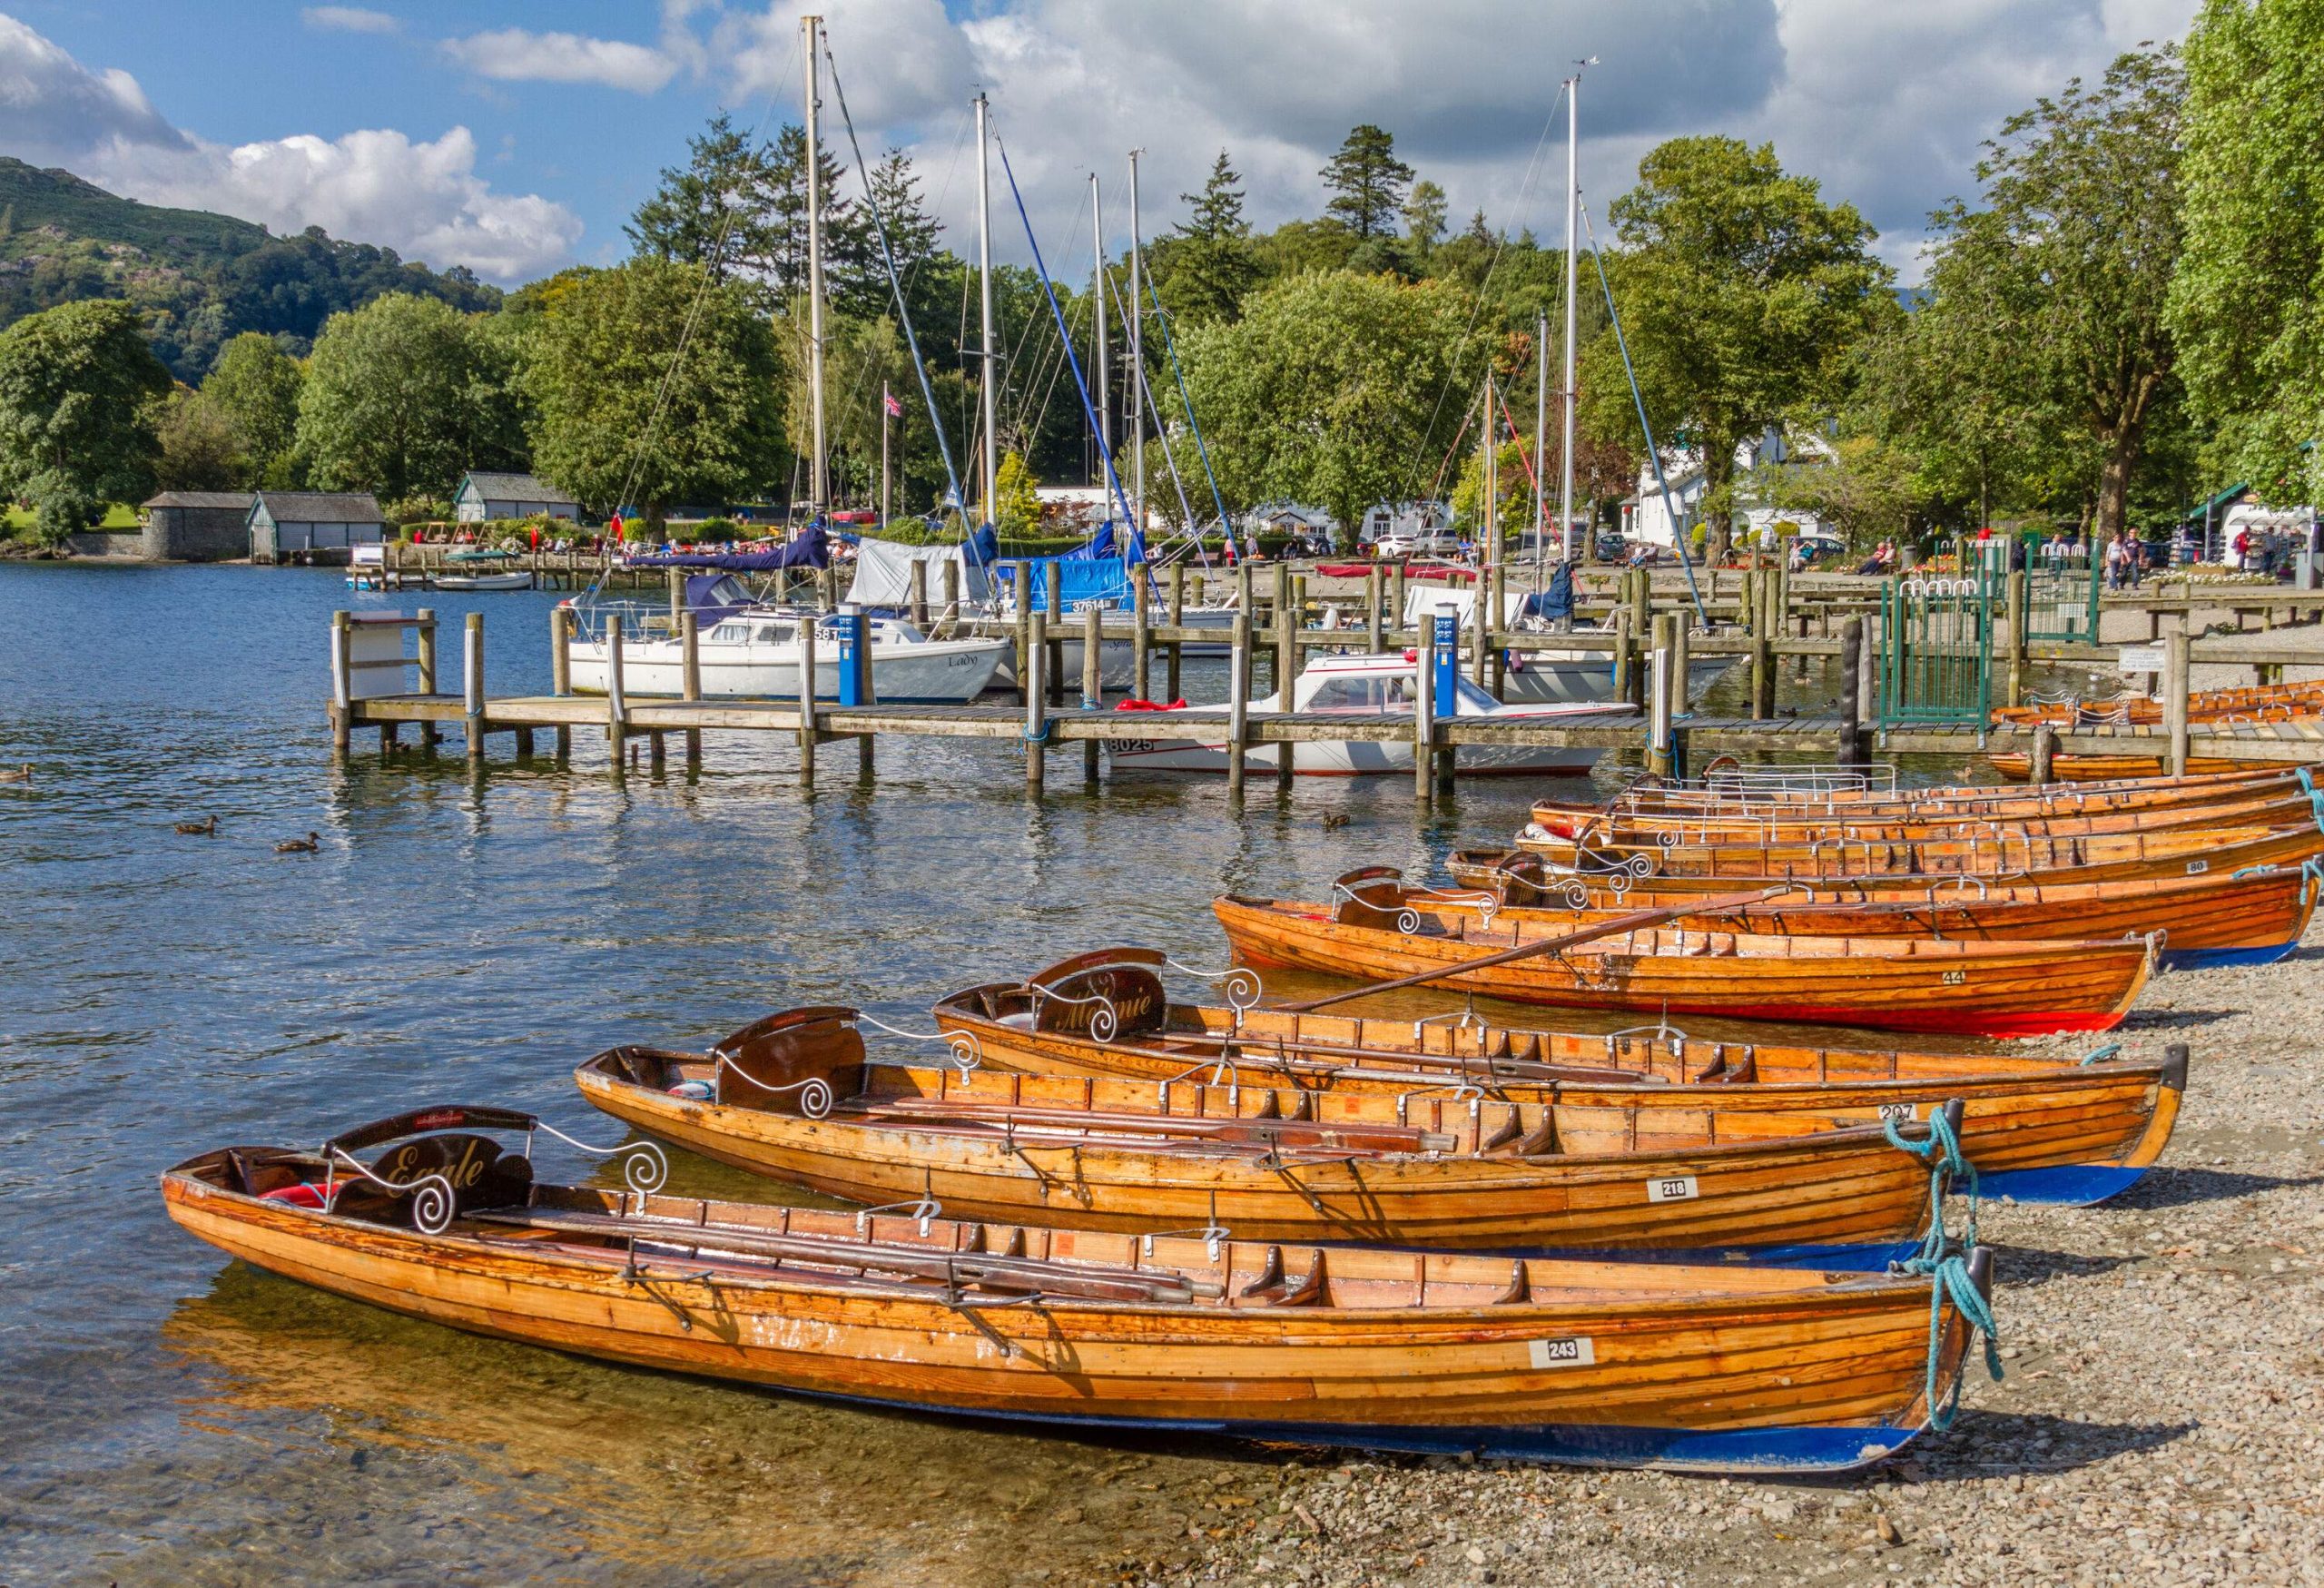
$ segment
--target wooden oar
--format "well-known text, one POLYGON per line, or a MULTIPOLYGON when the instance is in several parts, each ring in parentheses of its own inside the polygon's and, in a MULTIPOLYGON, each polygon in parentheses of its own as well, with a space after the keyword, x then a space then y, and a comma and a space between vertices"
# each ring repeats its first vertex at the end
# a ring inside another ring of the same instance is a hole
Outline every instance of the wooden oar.
POLYGON ((1274 1012, 1305 1013, 1362 997, 1393 991, 1527 958, 1549 953, 1600 938, 1659 924, 1679 915, 1711 913, 1742 908, 1791 891, 1789 883, 1749 893, 1709 897, 1698 902, 1679 904, 1633 912, 1577 931, 1393 981, 1371 984, 1305 1002, 1270 1007, 1274 1012))

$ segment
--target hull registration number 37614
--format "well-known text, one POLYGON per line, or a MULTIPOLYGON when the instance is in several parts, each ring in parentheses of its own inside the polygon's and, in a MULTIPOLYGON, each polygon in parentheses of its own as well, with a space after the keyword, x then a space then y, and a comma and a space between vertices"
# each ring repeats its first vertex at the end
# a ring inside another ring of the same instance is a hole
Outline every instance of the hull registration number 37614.
POLYGON ((1692 1176, 1678 1176, 1650 1179, 1646 1186, 1649 1202, 1658 1203, 1695 1198, 1699 1194, 1696 1179, 1692 1176))

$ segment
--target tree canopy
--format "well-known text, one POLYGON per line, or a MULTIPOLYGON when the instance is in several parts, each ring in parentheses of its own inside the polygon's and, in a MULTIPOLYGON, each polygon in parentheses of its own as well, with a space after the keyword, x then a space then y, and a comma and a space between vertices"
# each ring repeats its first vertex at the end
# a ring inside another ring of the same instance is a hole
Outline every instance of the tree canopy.
POLYGON ((150 349, 134 308, 117 301, 94 300, 63 305, 23 319, 0 334, 0 488, 34 503, 36 536, 52 545, 96 520, 103 499, 141 499, 150 488, 159 448, 155 411, 172 388, 167 370, 150 349))
POLYGON ((503 398, 507 372, 501 349, 461 312, 437 300, 396 293, 331 319, 316 342, 300 394, 297 447, 309 461, 314 482, 326 488, 370 489, 384 497, 448 496, 466 469, 504 468, 521 463, 522 437, 503 398))
POLYGON ((250 481, 270 488, 291 488, 301 473, 294 456, 300 396, 304 372, 271 336, 248 331, 228 342, 202 386, 202 395, 234 429, 244 465, 243 477, 231 484, 250 481))
POLYGON ((1344 225, 1359 241, 1390 233, 1403 204, 1405 190, 1415 175, 1413 169, 1394 156, 1393 134, 1373 123, 1362 123, 1352 129, 1336 154, 1322 172, 1330 197, 1325 205, 1325 216, 1344 225))

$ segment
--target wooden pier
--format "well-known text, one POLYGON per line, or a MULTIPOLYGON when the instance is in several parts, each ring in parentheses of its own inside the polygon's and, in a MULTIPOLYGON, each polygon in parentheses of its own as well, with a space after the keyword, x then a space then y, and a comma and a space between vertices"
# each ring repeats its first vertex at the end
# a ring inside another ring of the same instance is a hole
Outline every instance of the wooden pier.
MULTIPOLYGON (((552 694, 492 697, 485 686, 482 614, 469 613, 461 635, 457 693, 441 688, 435 616, 336 613, 330 635, 334 749, 347 754, 359 729, 377 729, 384 751, 411 725, 424 747, 457 734, 472 762, 486 759, 487 735, 509 733, 518 760, 537 755, 544 731, 557 758, 570 755, 575 728, 604 737, 617 775, 641 750, 654 772, 667 766, 670 735, 680 735, 685 766, 699 768, 704 732, 765 733, 797 745, 801 782, 812 784, 819 746, 852 739, 868 774, 881 737, 978 738, 1019 744, 1029 791, 1045 786, 1050 752, 1080 745, 1083 782, 1098 782, 1103 745, 1181 735, 1226 745, 1229 793, 1242 795, 1253 748, 1329 740, 1412 744, 1415 798, 1426 804, 1451 785, 1455 752, 1463 745, 1641 751, 1650 770, 1680 773, 1718 754, 1771 755, 1862 763, 1874 754, 1972 756, 2001 749, 2024 752, 2044 771, 2054 755, 2152 755, 2175 769, 2195 757, 2301 763, 2324 760, 2324 735, 2313 722, 2188 725, 2182 708, 2161 725, 2098 725, 2072 730, 1971 725, 1876 728, 1868 721, 1865 621, 1850 613, 1836 636, 1785 634, 1763 606, 1757 634, 1690 635, 1674 612, 1640 611, 1644 578, 1632 580, 1609 632, 1550 634, 1488 629, 1479 606, 1462 666, 1497 693, 1509 658, 1542 651, 1603 650, 1630 713, 1573 725, 1438 716, 1427 698, 1429 636, 1387 626, 1376 575, 1362 622, 1327 628, 1288 576, 1276 580, 1283 604, 1263 611, 1263 627, 1244 607, 1228 630, 1154 622, 1141 599, 1125 626, 1089 610, 1065 630, 1086 643, 1075 707, 1056 663, 1064 636, 1019 601, 1020 620, 954 626, 1017 638, 1022 702, 944 706, 699 699, 696 681, 683 698, 627 696, 615 666, 607 695, 576 695, 566 685, 570 609, 551 614, 552 694), (1419 650, 1423 686, 1411 713, 1371 717, 1248 710, 1260 666, 1278 679, 1296 676, 1308 650, 1419 650), (1106 708, 1098 672, 1101 642, 1128 641, 1144 679, 1163 661, 1175 694, 1184 646, 1224 642, 1229 646, 1230 710, 1191 725, 1106 708), (1689 656, 1736 655, 1749 665, 1752 717, 1689 715, 1682 694, 1689 656), (1779 716, 1773 706, 1776 670, 1780 658, 1838 662, 1840 715, 1779 716)), ((2257 636, 2194 638, 2171 631, 2164 692, 2184 699, 2192 662, 2248 664, 2263 679, 2288 665, 2324 661, 2318 652, 2257 636)), ((2113 646, 2024 646, 2026 660, 2113 662, 2113 646)), ((696 626, 684 612, 675 626, 687 649, 690 677, 696 626)), ((1290 756, 1256 770, 1288 784, 1290 756)), ((1175 579, 1170 617, 1183 610, 1175 579)))

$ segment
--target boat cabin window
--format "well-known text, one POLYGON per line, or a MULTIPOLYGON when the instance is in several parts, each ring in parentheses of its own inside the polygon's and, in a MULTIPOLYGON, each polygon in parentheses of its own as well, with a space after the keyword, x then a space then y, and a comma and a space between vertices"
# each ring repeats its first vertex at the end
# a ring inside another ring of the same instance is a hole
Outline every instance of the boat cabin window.
POLYGON ((1316 684, 1303 710, 1345 715, 1380 715, 1395 714, 1409 709, 1413 697, 1413 682, 1409 676, 1392 674, 1362 674, 1326 677, 1316 684))
POLYGON ((1503 704, 1497 700, 1485 689, 1466 676, 1456 676, 1454 683, 1458 707, 1464 712, 1487 713, 1499 711, 1503 704))
POLYGON ((719 607, 751 605, 753 599, 747 587, 734 575, 728 574, 721 577, 704 591, 700 592, 694 604, 701 607, 719 607))

